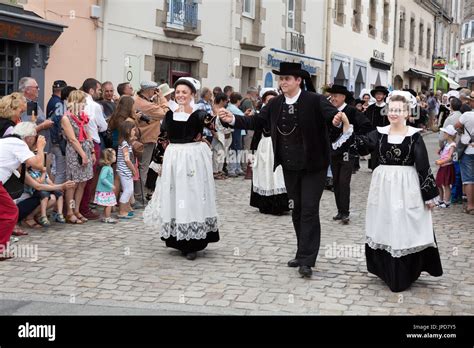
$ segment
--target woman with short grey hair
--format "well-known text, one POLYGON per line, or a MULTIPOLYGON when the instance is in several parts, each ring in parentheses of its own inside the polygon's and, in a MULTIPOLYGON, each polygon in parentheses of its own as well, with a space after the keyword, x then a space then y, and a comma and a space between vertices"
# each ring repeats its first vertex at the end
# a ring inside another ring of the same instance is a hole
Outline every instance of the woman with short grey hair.
POLYGON ((0 262, 14 256, 5 249, 13 231, 18 219, 18 209, 9 193, 4 186, 10 179, 14 175, 21 178, 18 169, 23 163, 27 166, 37 169, 42 169, 44 166, 44 148, 46 144, 46 139, 42 136, 37 136, 36 127, 33 123, 23 122, 14 127, 13 135, 0 139, 0 176, 0 262), (31 151, 35 149, 38 151, 36 155, 31 151))

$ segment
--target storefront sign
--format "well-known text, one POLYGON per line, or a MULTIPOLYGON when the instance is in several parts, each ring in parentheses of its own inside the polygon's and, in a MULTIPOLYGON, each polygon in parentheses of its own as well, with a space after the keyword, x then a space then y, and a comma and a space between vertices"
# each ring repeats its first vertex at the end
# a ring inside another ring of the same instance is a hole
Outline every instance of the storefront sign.
POLYGON ((377 59, 384 60, 385 60, 384 57, 384 52, 378 51, 379 50, 374 50, 373 53, 373 57, 377 59))
POLYGON ((21 25, 12 23, 5 21, 0 21, 0 38, 14 41, 18 41, 30 43, 36 43, 42 45, 48 46, 52 46, 59 36, 61 32, 52 31, 30 26, 26 25, 21 25))
MULTIPOLYGON (((280 65, 281 62, 285 62, 287 60, 283 60, 275 58, 272 54, 268 54, 267 59, 267 66, 273 67, 274 68, 279 69, 280 65)), ((315 75, 317 71, 317 67, 315 67, 305 63, 302 59, 299 63, 301 63, 303 70, 307 70, 310 74, 315 75)))
POLYGON ((444 58, 435 58, 433 62, 433 68, 436 69, 444 69, 447 64, 447 60, 444 58))

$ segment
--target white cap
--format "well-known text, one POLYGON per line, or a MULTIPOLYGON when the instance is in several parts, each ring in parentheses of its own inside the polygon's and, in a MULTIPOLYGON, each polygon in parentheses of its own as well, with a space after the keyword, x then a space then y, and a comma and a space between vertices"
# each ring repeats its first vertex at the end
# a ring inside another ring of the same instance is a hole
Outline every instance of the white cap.
POLYGON ((452 136, 456 134, 457 132, 453 125, 449 125, 445 128, 440 128, 440 132, 441 131, 448 134, 448 135, 452 136))

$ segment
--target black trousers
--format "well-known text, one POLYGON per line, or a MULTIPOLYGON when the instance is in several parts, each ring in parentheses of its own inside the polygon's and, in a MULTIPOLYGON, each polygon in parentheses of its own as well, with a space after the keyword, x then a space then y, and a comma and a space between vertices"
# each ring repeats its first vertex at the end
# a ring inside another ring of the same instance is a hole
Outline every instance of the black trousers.
POLYGON ((284 170, 283 173, 289 200, 290 209, 292 209, 292 218, 297 240, 297 250, 295 258, 302 265, 314 267, 320 246, 320 239, 321 231, 319 211, 320 200, 324 189, 327 170, 323 170, 315 172, 308 172, 304 170, 298 171, 284 170))
POLYGON ((347 158, 343 155, 331 156, 331 168, 333 175, 334 194, 335 194, 336 205, 339 213, 349 215, 350 199, 350 184, 355 158, 347 158))

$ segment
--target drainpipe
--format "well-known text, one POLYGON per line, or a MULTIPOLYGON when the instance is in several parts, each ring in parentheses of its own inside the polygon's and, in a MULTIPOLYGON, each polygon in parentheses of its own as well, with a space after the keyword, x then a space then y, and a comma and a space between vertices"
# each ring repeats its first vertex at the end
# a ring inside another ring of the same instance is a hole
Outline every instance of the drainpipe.
POLYGON ((230 61, 231 67, 231 72, 230 77, 235 78, 235 74, 234 55, 234 29, 233 24, 234 8, 235 4, 234 0, 231 0, 230 25, 230 32, 231 52, 231 57, 230 61))
MULTIPOLYGON (((394 24, 393 45, 392 66, 392 87, 395 89, 394 83, 396 82, 394 80, 396 75, 395 68, 395 63, 397 44, 397 29, 400 22, 400 20, 398 12, 398 0, 396 0, 395 3, 395 12, 394 10, 395 15, 394 24)), ((403 89, 403 86, 401 86, 401 89, 403 89)))
POLYGON ((105 74, 107 58, 106 55, 107 49, 106 51, 108 39, 108 24, 107 20, 108 16, 107 9, 107 0, 101 0, 102 4, 102 13, 103 17, 102 22, 103 23, 102 28, 102 35, 101 39, 102 43, 101 48, 100 71, 100 78, 102 82, 106 80, 106 72, 105 74))
POLYGON ((325 41, 325 71, 324 84, 326 85, 329 83, 330 79, 330 62, 331 56, 330 58, 331 36, 330 24, 331 12, 331 1, 327 0, 325 0, 325 4, 326 8, 324 33, 325 41))

